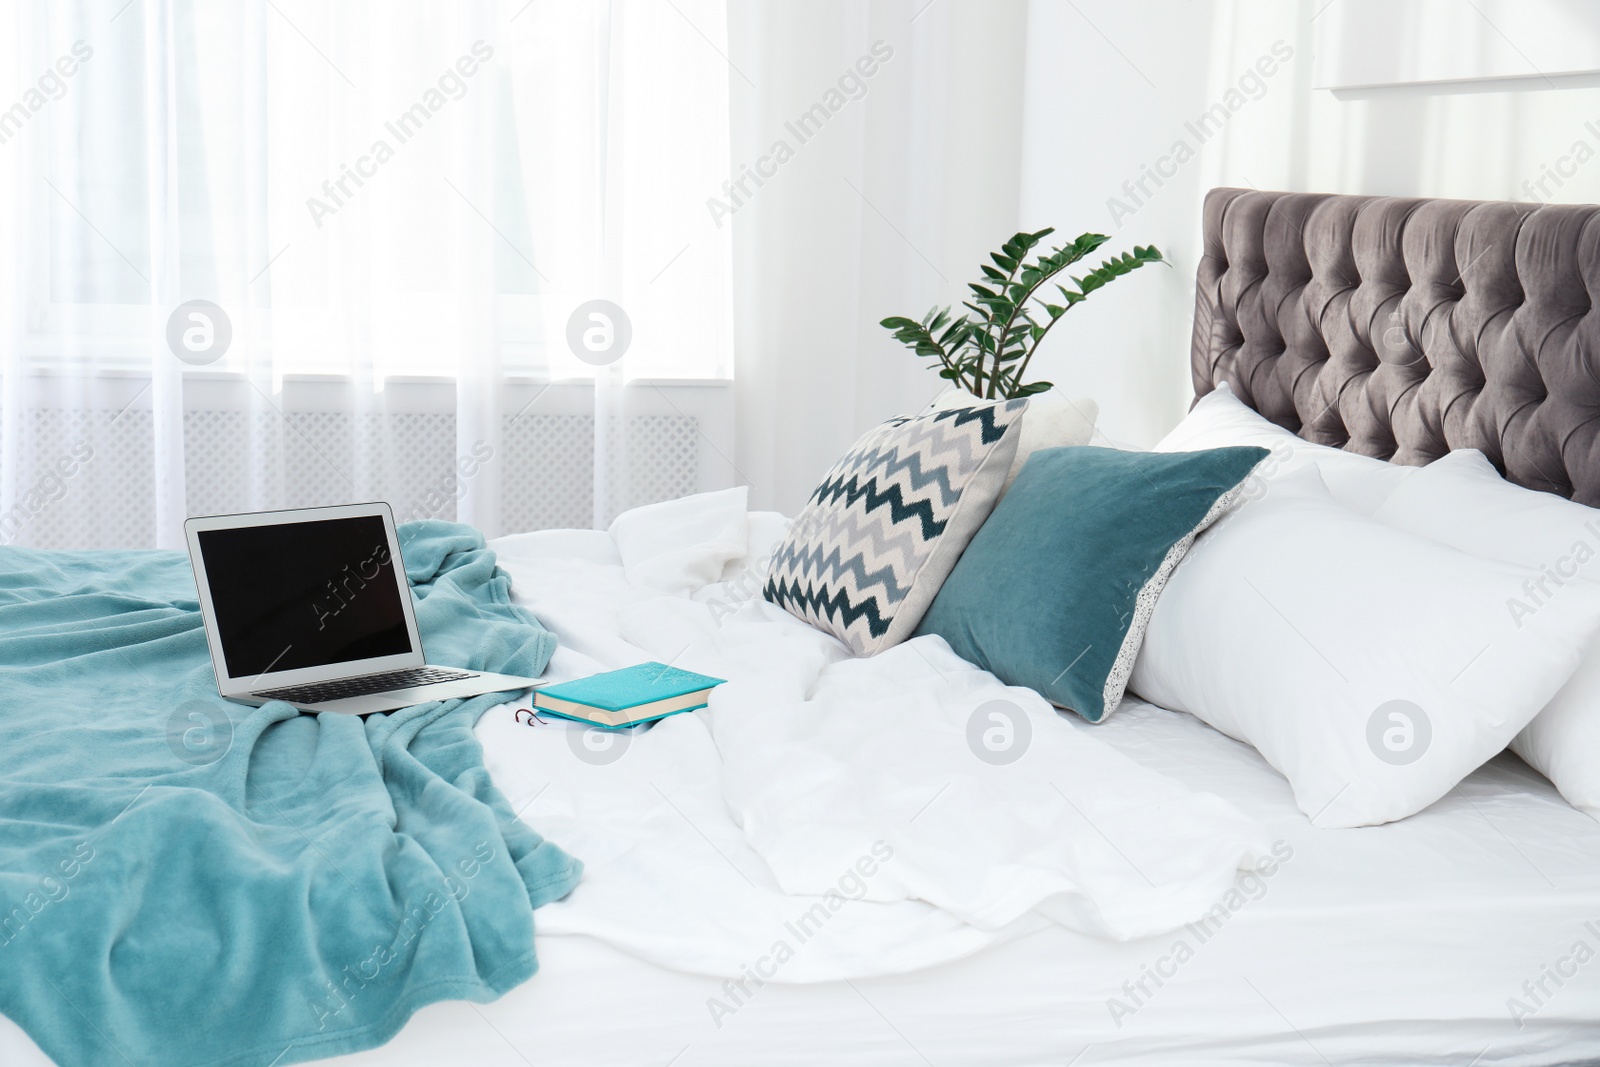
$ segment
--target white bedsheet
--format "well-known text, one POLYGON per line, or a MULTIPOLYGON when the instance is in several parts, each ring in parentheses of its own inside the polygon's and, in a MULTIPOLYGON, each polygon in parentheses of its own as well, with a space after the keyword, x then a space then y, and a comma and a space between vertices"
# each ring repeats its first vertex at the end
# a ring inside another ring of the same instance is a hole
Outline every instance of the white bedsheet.
POLYGON ((350 1059, 352 1067, 421 1067, 424 1043, 443 1049, 452 1035, 468 1038, 490 1064, 521 1065, 507 1041, 535 1063, 697 1067, 749 1065, 1071 1065, 1134 1064, 1143 1067, 1517 1065, 1600 1063, 1600 956, 1580 965, 1518 1024, 1507 1001, 1534 1004, 1523 983, 1537 983, 1582 941, 1599 951, 1600 877, 1600 824, 1569 807, 1549 785, 1513 756, 1498 757, 1430 810, 1394 825, 1362 830, 1318 830, 1296 809, 1286 782, 1253 752, 1193 719, 1134 701, 1103 727, 1081 726, 1129 757, 1194 788, 1213 790, 1261 816, 1294 855, 1203 938, 1193 930, 1121 943, 1049 925, 958 962, 905 975, 803 986, 768 984, 724 1016, 712 1004, 735 1004, 721 982, 645 964, 587 938, 542 936, 542 974, 498 1004, 479 1009, 454 1004, 429 1010, 389 1049, 350 1059), (1194 952, 1158 985, 1147 977, 1181 940, 1194 952))

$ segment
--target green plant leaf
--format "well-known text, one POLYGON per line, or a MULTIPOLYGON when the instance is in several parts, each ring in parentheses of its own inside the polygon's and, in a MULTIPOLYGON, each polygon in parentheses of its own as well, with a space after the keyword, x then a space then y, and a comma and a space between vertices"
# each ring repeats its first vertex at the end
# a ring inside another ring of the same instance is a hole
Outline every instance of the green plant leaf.
POLYGON ((964 311, 956 317, 951 306, 930 308, 919 321, 898 315, 882 319, 879 324, 919 357, 938 358, 937 375, 978 395, 993 397, 1031 396, 1053 387, 1048 383, 1021 384, 1036 349, 1060 317, 1095 290, 1151 262, 1167 262, 1156 247, 1134 245, 1131 251, 1111 256, 1094 269, 1072 279, 1078 290, 1056 284, 1064 304, 1049 303, 1037 294, 1043 284, 1110 240, 1105 234, 1086 233, 1061 246, 1042 252, 1034 251, 1055 229, 1048 228, 1035 232, 1017 232, 989 257, 995 265, 980 263, 981 281, 967 285, 973 297, 960 305, 964 311), (1037 300, 1048 320, 1035 319, 1033 300, 1037 300))
POLYGON ((1108 235, 1093 233, 1085 233, 1076 238, 1073 243, 1074 250, 1079 252, 1080 256, 1085 255, 1097 249, 1110 240, 1108 235))

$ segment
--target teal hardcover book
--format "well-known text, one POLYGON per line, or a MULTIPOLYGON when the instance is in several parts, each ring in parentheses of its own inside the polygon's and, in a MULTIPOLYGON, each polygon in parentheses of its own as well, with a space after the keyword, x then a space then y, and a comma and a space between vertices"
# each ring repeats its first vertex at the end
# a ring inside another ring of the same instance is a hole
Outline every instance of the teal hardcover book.
POLYGON ((724 680, 650 661, 636 666, 534 690, 534 707, 536 711, 607 728, 623 728, 706 707, 710 692, 724 680))

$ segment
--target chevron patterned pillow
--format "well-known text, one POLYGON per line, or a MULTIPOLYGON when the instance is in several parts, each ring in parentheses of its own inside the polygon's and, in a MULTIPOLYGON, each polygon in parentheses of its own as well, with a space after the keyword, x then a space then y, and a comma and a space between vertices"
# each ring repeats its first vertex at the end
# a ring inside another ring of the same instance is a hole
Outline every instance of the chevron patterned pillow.
POLYGON ((891 420, 866 433, 826 475, 774 556, 764 594, 767 599, 817 628, 838 638, 859 655, 872 655, 900 643, 913 633, 959 558, 998 501, 1018 445, 1027 400, 976 401, 970 406, 891 420))

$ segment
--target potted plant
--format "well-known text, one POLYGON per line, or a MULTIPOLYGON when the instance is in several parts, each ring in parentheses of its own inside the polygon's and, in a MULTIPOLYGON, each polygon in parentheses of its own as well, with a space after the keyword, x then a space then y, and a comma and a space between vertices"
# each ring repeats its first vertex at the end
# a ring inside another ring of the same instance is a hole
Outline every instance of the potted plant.
POLYGON ((1031 396, 1054 388, 1051 382, 1023 382, 1038 345, 1066 312, 1103 286, 1147 264, 1165 261, 1155 246, 1134 246, 1133 250, 1111 258, 1079 277, 1069 277, 1076 288, 1055 284, 1062 303, 1052 303, 1038 291, 1058 275, 1108 241, 1108 235, 1087 233, 1028 262, 1028 256, 1054 228, 1018 233, 990 256, 994 265, 981 264, 984 282, 968 284, 974 296, 962 305, 972 313, 952 319, 950 307, 930 309, 920 321, 892 315, 880 324, 919 356, 939 359, 939 376, 984 399, 1007 399, 1031 396))

